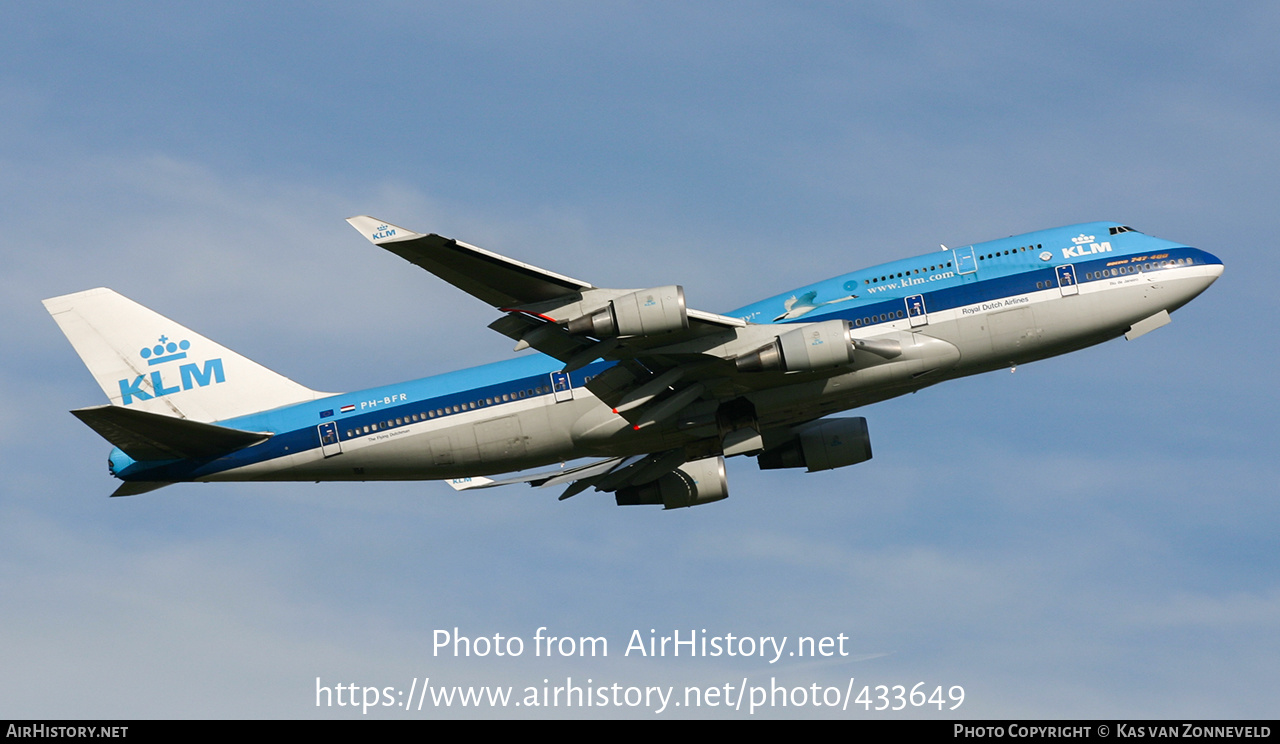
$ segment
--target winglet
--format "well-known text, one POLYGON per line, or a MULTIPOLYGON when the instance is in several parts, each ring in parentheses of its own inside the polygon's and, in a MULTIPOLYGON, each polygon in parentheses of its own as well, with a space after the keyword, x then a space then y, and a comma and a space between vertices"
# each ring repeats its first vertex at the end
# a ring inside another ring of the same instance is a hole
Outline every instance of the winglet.
POLYGON ((558 274, 437 234, 421 234, 366 216, 356 216, 347 220, 354 228, 376 245, 432 273, 477 298, 499 309, 512 308, 533 303, 572 298, 576 294, 594 287, 588 283, 558 274))
POLYGON ((361 215, 346 219, 346 221, 366 238, 376 245, 381 245, 385 243, 422 237, 422 235, 406 229, 377 219, 366 215, 361 215))
POLYGON ((492 485, 498 485, 491 479, 478 476, 469 476, 471 477, 454 478, 449 480, 448 484, 457 491, 488 487, 492 485))

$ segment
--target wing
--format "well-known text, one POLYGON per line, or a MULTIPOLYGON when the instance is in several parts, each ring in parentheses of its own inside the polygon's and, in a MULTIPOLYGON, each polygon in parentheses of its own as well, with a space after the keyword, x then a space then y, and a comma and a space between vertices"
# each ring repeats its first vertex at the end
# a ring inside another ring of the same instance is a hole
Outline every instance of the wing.
MULTIPOLYGON (((707 351, 737 338, 737 331, 749 326, 742 320, 686 308, 682 288, 676 285, 644 289, 606 289, 435 234, 420 234, 369 216, 356 216, 347 221, 370 241, 425 269, 505 314, 489 327, 517 341, 516 351, 530 347, 564 362, 568 372, 600 359, 634 362, 592 390, 608 403, 626 403, 627 411, 655 398, 665 386, 644 385, 670 369, 709 368, 712 362, 725 361, 725 354, 707 351), (640 395, 627 396, 642 387, 640 395)), ((686 385, 694 376, 680 374, 686 385)))
MULTIPOLYGON (((564 371, 573 371, 600 359, 615 363, 592 377, 586 388, 608 406, 584 418, 583 429, 617 428, 619 415, 637 430, 656 425, 674 425, 708 446, 656 452, 634 461, 612 459, 569 470, 497 481, 484 478, 461 479, 454 488, 476 488, 524 481, 540 487, 573 481, 563 498, 590 487, 622 494, 662 480, 678 491, 675 481, 715 482, 724 467, 711 462, 721 455, 753 454, 763 450, 762 431, 769 422, 758 421, 746 393, 836 374, 853 359, 854 345, 846 320, 763 326, 686 307, 682 287, 675 285, 637 289, 606 289, 435 234, 423 235, 365 215, 347 220, 370 241, 431 272, 504 313, 489 327, 517 341, 516 350, 531 348, 564 362, 564 371)), ((797 304, 812 303, 813 294, 799 296, 797 304)))
POLYGON ((365 216, 357 216, 346 220, 358 231, 373 243, 436 275, 488 304, 501 308, 512 307, 551 300, 594 288, 590 284, 513 260, 471 245, 435 234, 421 234, 365 216))
POLYGON ((598 491, 615 494, 619 504, 661 503, 668 508, 678 508, 718 500, 726 495, 723 457, 703 458, 691 464, 684 449, 674 449, 642 456, 617 457, 594 461, 577 467, 498 480, 481 477, 457 478, 448 482, 457 491, 524 483, 541 488, 570 484, 558 499, 564 500, 593 487, 598 491), (698 476, 702 476, 706 483, 700 483, 698 476), (720 482, 716 484, 716 474, 720 482))
MULTIPOLYGON (((591 304, 603 305, 606 301, 635 291, 600 289, 586 282, 533 266, 459 241, 434 234, 420 234, 368 216, 357 216, 346 220, 373 243, 427 270, 466 292, 500 310, 540 314, 527 309, 538 306, 572 312, 572 305, 585 299, 591 304)), ((698 310, 687 310, 691 324, 707 324, 719 327, 740 327, 746 325, 744 321, 698 310)))
POLYGON ((450 479, 449 485, 458 491, 478 489, 517 484, 528 484, 534 487, 549 487, 582 481, 583 488, 572 487, 561 496, 561 500, 580 492, 603 476, 617 469, 635 458, 614 457, 590 462, 584 465, 528 475, 521 475, 498 480, 476 476, 450 479))

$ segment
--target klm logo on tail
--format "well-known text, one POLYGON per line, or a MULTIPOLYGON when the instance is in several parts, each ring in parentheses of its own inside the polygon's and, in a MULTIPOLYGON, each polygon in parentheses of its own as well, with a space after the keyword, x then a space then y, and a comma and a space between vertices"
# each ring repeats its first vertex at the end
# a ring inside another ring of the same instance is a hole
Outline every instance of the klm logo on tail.
MULTIPOLYGON (((201 363, 184 363, 177 367, 177 380, 173 379, 172 367, 156 369, 145 375, 138 375, 131 382, 126 378, 118 381, 123 405, 131 405, 135 400, 143 401, 225 381, 222 358, 213 358, 201 363), (167 370, 171 384, 166 384, 163 376, 167 370), (143 389, 144 383, 150 380, 150 392, 143 389)), ((152 367, 187 359, 190 342, 186 340, 175 342, 162 335, 154 346, 141 349, 138 355, 152 367)))

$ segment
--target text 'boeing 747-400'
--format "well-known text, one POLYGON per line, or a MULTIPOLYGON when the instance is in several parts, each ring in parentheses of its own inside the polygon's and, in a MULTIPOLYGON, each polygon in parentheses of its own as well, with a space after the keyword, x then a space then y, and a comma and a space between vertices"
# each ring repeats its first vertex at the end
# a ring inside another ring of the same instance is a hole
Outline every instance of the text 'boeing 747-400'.
POLYGON ((563 488, 562 499, 591 488, 614 495, 618 505, 654 504, 676 509, 726 498, 725 457, 754 456, 760 468, 834 469, 872 458, 866 419, 830 415, 913 392, 944 381, 1063 354, 1122 336, 1133 339, 1170 322, 1170 314, 1200 294, 1222 274, 1224 264, 1210 253, 1109 222, 1083 223, 932 253, 838 276, 721 314, 689 309, 681 285, 609 290, 434 234, 420 234, 362 215, 348 220, 364 237, 494 307, 501 315, 489 327, 535 353, 458 372, 350 393, 321 393, 294 382, 108 289, 99 288, 43 301, 111 402, 71 412, 113 444, 109 472, 123 482, 113 495, 131 495, 186 481, 345 481, 446 479, 458 490, 518 483, 563 488), (584 458, 592 461, 530 476, 490 477, 584 458))

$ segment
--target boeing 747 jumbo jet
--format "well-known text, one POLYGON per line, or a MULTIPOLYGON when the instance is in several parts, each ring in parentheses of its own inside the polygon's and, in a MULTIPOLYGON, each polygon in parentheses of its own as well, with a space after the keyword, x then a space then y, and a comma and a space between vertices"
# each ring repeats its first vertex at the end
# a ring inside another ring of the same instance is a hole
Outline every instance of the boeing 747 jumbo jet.
POLYGON ((719 315, 687 308, 682 286, 608 290, 437 235, 420 234, 362 215, 347 221, 366 238, 494 307, 501 315, 489 327, 534 351, 507 361, 353 393, 321 393, 300 385, 108 289, 98 288, 43 301, 111 402, 71 412, 113 444, 108 471, 123 482, 113 495, 123 497, 186 481, 347 481, 445 479, 458 490, 521 483, 564 488, 561 500, 590 488, 613 495, 618 505, 694 506, 727 498, 725 457, 753 456, 761 469, 802 468, 812 472, 858 464, 872 457, 866 418, 826 416, 916 391, 939 382, 1047 358, 1123 336, 1132 340, 1170 322, 1170 314, 1204 291, 1224 271, 1222 261, 1205 251, 1149 236, 1117 223, 1099 222, 1057 228, 936 252, 835 277, 719 315), (494 479, 489 476, 555 465, 551 472, 494 479))

